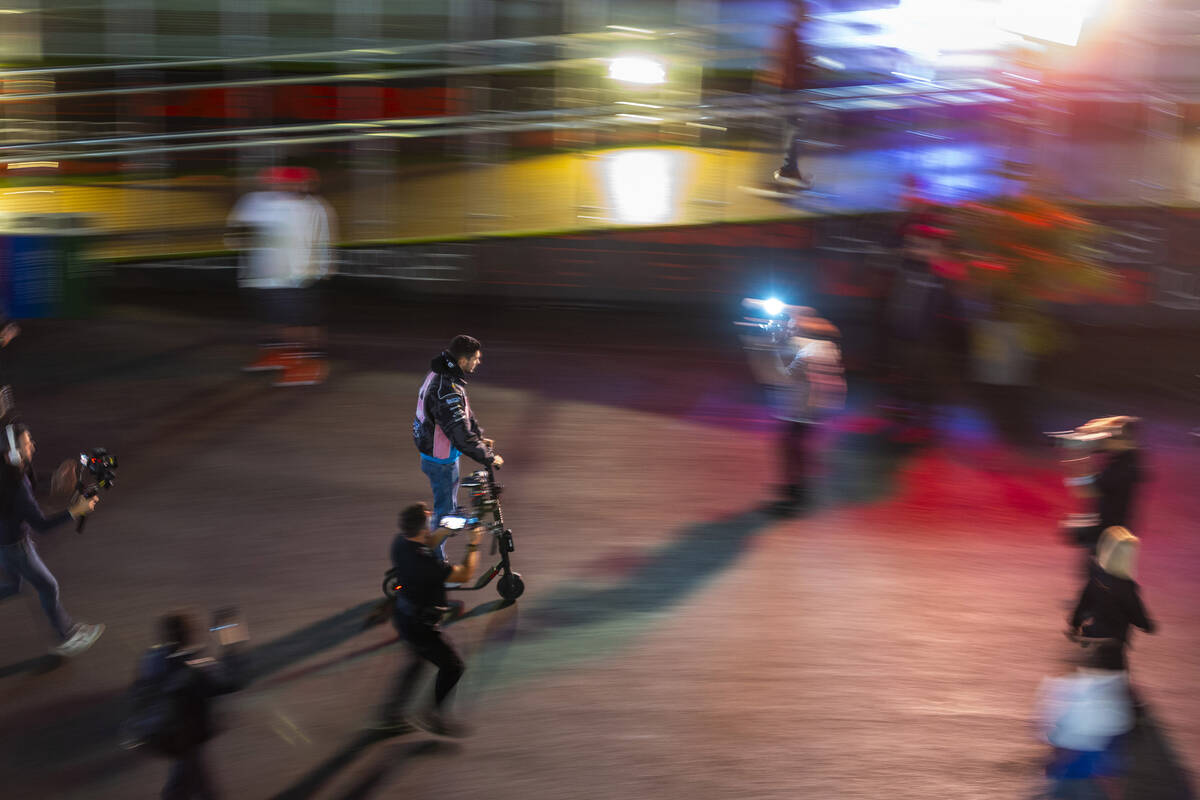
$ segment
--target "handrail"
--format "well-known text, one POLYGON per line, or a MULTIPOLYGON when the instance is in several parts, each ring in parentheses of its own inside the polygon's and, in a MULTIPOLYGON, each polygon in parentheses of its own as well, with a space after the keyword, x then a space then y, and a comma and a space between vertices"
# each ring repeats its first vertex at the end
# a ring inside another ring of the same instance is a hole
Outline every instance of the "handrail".
POLYGON ((260 63, 352 59, 364 56, 404 56, 428 52, 559 44, 569 44, 577 41, 598 40, 629 40, 642 41, 678 37, 684 34, 737 30, 751 27, 744 24, 723 24, 640 32, 627 29, 560 34, 522 38, 507 38, 446 42, 434 42, 393 47, 358 48, 300 53, 162 60, 158 61, 114 64, 102 63, 65 67, 50 67, 9 70, 0 70, 0 79, 23 75, 54 75, 113 70, 188 68, 260 63))
MULTIPOLYGON (((544 109, 525 111, 501 111, 449 116, 410 117, 238 128, 224 128, 173 133, 163 133, 25 143, 0 147, 0 153, 93 145, 112 146, 142 142, 199 139, 217 137, 230 138, 268 134, 311 133, 352 128, 360 129, 482 122, 491 123, 502 120, 573 116, 586 117, 628 112, 628 108, 617 108, 618 104, 570 109, 544 109)), ((921 96, 990 89, 1000 85, 986 80, 942 84, 912 83, 877 86, 843 87, 836 90, 821 89, 778 95, 756 95, 736 94, 706 104, 701 107, 717 110, 751 104, 771 114, 809 102, 829 102, 862 98, 921 96)), ((696 107, 664 103, 656 104, 657 110, 670 111, 696 107)))
MULTIPOLYGON (((62 161, 103 158, 121 158, 144 155, 230 149, 323 144, 359 140, 372 136, 394 138, 423 138, 461 136, 479 133, 478 121, 487 121, 487 132, 514 132, 575 129, 604 124, 621 127, 650 124, 679 123, 696 127, 709 127, 713 120, 729 120, 781 114, 786 108, 801 105, 806 101, 794 95, 780 96, 765 104, 759 96, 745 95, 738 102, 714 103, 696 106, 665 106, 643 114, 615 110, 611 107, 590 109, 601 113, 581 117, 561 119, 544 118, 549 112, 519 112, 473 115, 472 124, 439 125, 433 124, 413 130, 362 130, 332 135, 232 140, 140 148, 77 152, 46 153, 6 159, 11 164, 44 161, 62 161), (542 119, 525 116, 539 113, 542 119)), ((808 100, 820 105, 845 101, 842 97, 836 100, 808 100)), ((432 123, 449 121, 445 118, 420 118, 432 123)), ((935 97, 943 92, 929 91, 925 96, 935 97)))

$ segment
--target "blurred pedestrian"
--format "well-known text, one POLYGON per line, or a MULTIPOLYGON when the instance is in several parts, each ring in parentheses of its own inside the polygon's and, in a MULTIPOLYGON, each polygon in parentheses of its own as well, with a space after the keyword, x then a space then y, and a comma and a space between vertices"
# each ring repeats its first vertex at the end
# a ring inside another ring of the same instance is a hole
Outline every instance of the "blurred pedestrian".
POLYGON ((1123 796, 1123 778, 1127 769, 1126 734, 1134 727, 1135 719, 1123 672, 1084 662, 1075 672, 1060 677, 1044 679, 1039 691, 1038 714, 1043 737, 1055 749, 1045 769, 1052 786, 1050 796, 1054 798, 1088 798, 1097 796, 1092 788, 1102 791, 1102 796, 1114 800, 1123 796))
POLYGON ((58 582, 42 561, 29 530, 45 533, 71 520, 89 515, 95 508, 99 498, 76 495, 67 510, 48 517, 44 515, 34 496, 31 478, 35 443, 28 427, 16 422, 4 424, 2 445, 5 452, 0 468, 0 600, 19 594, 22 582, 27 582, 36 592, 58 642, 51 652, 61 656, 76 656, 92 646, 104 630, 103 624, 75 623, 61 604, 58 582))
POLYGON ((327 376, 319 283, 335 272, 331 247, 335 232, 335 218, 331 207, 315 194, 317 175, 314 170, 300 167, 284 167, 267 170, 260 176, 261 189, 244 195, 231 212, 228 221, 234 243, 245 251, 238 283, 252 294, 257 318, 268 325, 268 338, 261 344, 258 358, 243 370, 247 371, 282 370, 274 386, 296 386, 320 384, 327 376))
POLYGON ((1137 558, 1140 544, 1139 539, 1123 527, 1109 527, 1101 536, 1090 574, 1069 620, 1067 634, 1097 648, 1098 665, 1107 669, 1127 671, 1126 651, 1133 626, 1153 634, 1157 626, 1148 616, 1140 595, 1139 586, 1135 579, 1137 558))
POLYGON ((1094 465, 1091 472, 1081 475, 1072 481, 1078 494, 1090 505, 1096 521, 1095 527, 1079 530, 1078 542, 1090 549, 1095 549, 1102 533, 1112 527, 1133 528, 1139 488, 1146 478, 1140 439, 1140 419, 1130 416, 1111 416, 1090 420, 1075 429, 1076 436, 1095 437, 1096 452, 1089 457, 1087 463, 1094 465))
POLYGON ((160 643, 145 653, 140 660, 132 692, 133 710, 125 725, 125 733, 132 738, 129 743, 170 759, 167 781, 161 793, 162 800, 215 800, 220 794, 206 757, 205 746, 218 732, 213 705, 217 696, 235 691, 243 686, 245 667, 242 645, 246 640, 245 626, 226 616, 218 632, 219 651, 216 658, 207 655, 202 624, 193 613, 179 611, 165 615, 159 622, 160 643))
MULTIPOLYGON (((812 503, 812 483, 819 457, 816 451, 816 438, 822 423, 844 407, 846 388, 836 327, 809 307, 785 306, 781 312, 787 319, 783 333, 764 343, 747 343, 747 352, 757 379, 768 393, 772 413, 781 423, 779 450, 782 473, 781 498, 773 510, 782 516, 790 516, 806 510, 812 503)), ((742 303, 750 308, 762 308, 762 301, 747 299, 742 303)))
POLYGON ((951 288, 952 279, 937 268, 949 259, 948 241, 951 234, 946 216, 933 205, 913 201, 896 231, 899 261, 884 302, 886 348, 890 382, 912 428, 904 436, 914 442, 931 438, 935 427, 935 407, 945 399, 947 383, 954 370, 954 353, 963 323, 956 295, 951 288))
MULTIPOLYGON (((798 92, 811 88, 815 69, 807 39, 810 22, 808 2, 804 0, 792 0, 789 4, 789 17, 777 26, 773 64, 766 81, 782 93, 798 92)), ((801 171, 799 162, 805 143, 807 120, 805 111, 797 109, 788 116, 789 136, 783 164, 772 174, 776 184, 794 190, 811 189, 813 177, 801 171)))

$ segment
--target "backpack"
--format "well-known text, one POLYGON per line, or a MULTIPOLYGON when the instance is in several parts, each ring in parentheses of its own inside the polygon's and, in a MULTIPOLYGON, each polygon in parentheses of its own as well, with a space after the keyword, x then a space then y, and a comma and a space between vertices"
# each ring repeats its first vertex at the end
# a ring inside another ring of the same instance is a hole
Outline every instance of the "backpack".
POLYGON ((172 658, 173 650, 164 646, 155 646, 145 653, 140 661, 137 675, 130 691, 130 712, 123 725, 123 745, 128 749, 142 748, 153 754, 167 756, 179 755, 188 749, 189 734, 182 708, 182 690, 186 687, 189 667, 180 658, 172 658))

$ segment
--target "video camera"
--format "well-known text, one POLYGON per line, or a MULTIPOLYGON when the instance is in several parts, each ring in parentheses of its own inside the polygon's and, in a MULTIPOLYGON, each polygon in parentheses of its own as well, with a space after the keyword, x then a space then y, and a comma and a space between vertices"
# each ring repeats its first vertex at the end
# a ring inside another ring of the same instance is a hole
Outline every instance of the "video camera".
POLYGON ((79 485, 79 490, 87 496, 95 495, 97 489, 110 489, 115 482, 116 478, 115 471, 118 467, 117 457, 103 448, 95 448, 89 453, 80 453, 79 462, 81 467, 79 485), (85 485, 83 478, 83 472, 90 473, 95 482, 90 486, 85 485))
POLYGON ((792 334, 792 325, 787 306, 775 298, 763 300, 747 298, 742 302, 747 311, 743 319, 733 324, 744 329, 741 333, 744 344, 771 347, 775 347, 787 341, 792 334))
MULTIPOLYGON (((76 475, 76 491, 81 495, 89 498, 98 494, 100 489, 108 490, 114 485, 116 478, 115 470, 119 467, 117 457, 103 448, 95 448, 89 452, 80 453, 76 475)), ((76 526, 76 531, 82 533, 87 517, 80 517, 76 526)))

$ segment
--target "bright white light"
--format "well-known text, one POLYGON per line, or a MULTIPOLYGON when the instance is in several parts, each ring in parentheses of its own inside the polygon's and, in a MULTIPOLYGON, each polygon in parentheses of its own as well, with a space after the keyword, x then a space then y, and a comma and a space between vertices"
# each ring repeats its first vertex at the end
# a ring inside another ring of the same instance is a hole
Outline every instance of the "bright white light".
POLYGON ((1098 11, 1103 0, 1055 0, 1051 3, 1044 0, 1003 0, 995 21, 998 27, 1032 38, 1072 46, 1077 44, 1084 22, 1098 11))
MULTIPOLYGON (((901 0, 899 5, 889 8, 824 15, 827 19, 840 24, 846 32, 845 39, 831 43, 859 47, 896 48, 917 59, 930 62, 939 61, 946 53, 989 52, 1003 47, 1014 39, 1013 33, 997 28, 995 17, 997 12, 996 0, 901 0), (862 28, 877 28, 880 32, 876 35, 860 33, 862 28)), ((1058 0, 1042 0, 1050 4, 1058 0)))
POLYGON ((640 57, 621 57, 613 59, 610 63, 608 75, 611 79, 630 83, 647 84, 658 84, 666 81, 666 73, 664 65, 652 59, 640 57))
POLYGON ((773 317, 778 315, 784 310, 784 304, 778 299, 773 297, 763 301, 763 308, 767 315, 773 317))
POLYGON ((645 224, 670 221, 673 213, 673 175, 681 171, 685 165, 675 163, 680 155, 679 151, 659 150, 625 150, 606 156, 602 163, 615 217, 621 223, 645 224))

